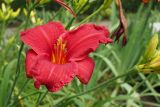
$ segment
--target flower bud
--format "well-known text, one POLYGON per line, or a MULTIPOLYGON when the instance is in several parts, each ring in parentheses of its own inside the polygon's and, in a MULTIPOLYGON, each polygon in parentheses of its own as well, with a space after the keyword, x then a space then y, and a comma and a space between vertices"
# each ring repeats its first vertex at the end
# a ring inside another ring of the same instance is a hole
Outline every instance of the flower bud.
MULTIPOLYGON (((30 19, 33 24, 38 25, 42 24, 43 22, 43 20, 42 19, 37 17, 36 11, 32 10, 30 14, 30 19)), ((24 7, 23 11, 25 16, 27 16, 28 13, 26 9, 24 7)))
POLYGON ((13 9, 9 6, 11 5, 6 5, 3 3, 1 4, 0 13, 0 21, 6 21, 6 20, 14 18, 18 16, 20 12, 20 9, 15 10, 17 11, 13 11, 13 9))
POLYGON ((158 38, 158 34, 155 34, 151 39, 148 45, 144 55, 144 59, 150 60, 156 56, 158 52, 157 50, 158 42, 159 42, 158 38))
POLYGON ((20 12, 20 8, 18 9, 14 12, 12 13, 12 17, 17 17, 18 16, 20 12))
MULTIPOLYGON (((160 71, 160 59, 158 60, 156 61, 158 62, 149 62, 145 64, 141 64, 137 66, 136 65, 137 70, 142 72, 145 73, 153 73, 151 72, 159 73, 160 71)), ((160 57, 159 56, 159 58, 160 58, 160 57)))
POLYGON ((145 73, 152 73, 150 72, 160 73, 160 53, 157 49, 158 44, 159 42, 158 38, 158 34, 155 34, 151 39, 149 43, 142 59, 139 65, 136 66, 137 70, 142 72, 145 73))

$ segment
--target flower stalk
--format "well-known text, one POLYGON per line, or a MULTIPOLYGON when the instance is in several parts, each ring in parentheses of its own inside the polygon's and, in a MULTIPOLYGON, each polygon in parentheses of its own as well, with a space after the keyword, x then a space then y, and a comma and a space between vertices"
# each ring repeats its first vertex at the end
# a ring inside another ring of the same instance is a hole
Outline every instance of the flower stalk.
POLYGON ((105 0, 101 6, 94 12, 83 20, 75 26, 78 26, 84 23, 94 16, 99 13, 102 9, 107 8, 109 7, 113 0, 105 0))
POLYGON ((103 87, 106 88, 107 87, 113 82, 123 77, 125 77, 130 74, 134 72, 133 71, 136 69, 134 68, 131 69, 126 72, 128 73, 125 73, 116 77, 113 78, 107 81, 105 81, 102 83, 98 85, 91 89, 85 91, 77 94, 75 95, 73 95, 63 99, 63 101, 62 101, 55 106, 60 106, 74 98, 81 96, 86 94, 97 90, 103 87))
MULTIPOLYGON (((23 50, 24 46, 24 44, 22 41, 20 47, 18 54, 17 60, 16 73, 13 83, 13 85, 11 87, 11 91, 9 93, 8 97, 4 106, 5 107, 7 107, 8 103, 10 100, 13 92, 18 79, 20 72, 20 66, 21 54, 23 50)), ((36 5, 33 5, 33 7, 29 8, 29 6, 27 6, 28 13, 26 19, 26 23, 24 29, 26 29, 29 23, 29 20, 30 14, 32 10, 36 5)))

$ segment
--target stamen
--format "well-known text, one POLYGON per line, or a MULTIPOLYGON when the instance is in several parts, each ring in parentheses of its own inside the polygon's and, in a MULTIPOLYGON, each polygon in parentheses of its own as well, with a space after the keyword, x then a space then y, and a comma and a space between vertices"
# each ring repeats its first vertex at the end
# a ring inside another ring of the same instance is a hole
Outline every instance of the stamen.
POLYGON ((65 64, 66 62, 66 42, 63 43, 62 39, 60 37, 55 44, 53 46, 54 48, 53 49, 52 62, 58 64, 65 64))

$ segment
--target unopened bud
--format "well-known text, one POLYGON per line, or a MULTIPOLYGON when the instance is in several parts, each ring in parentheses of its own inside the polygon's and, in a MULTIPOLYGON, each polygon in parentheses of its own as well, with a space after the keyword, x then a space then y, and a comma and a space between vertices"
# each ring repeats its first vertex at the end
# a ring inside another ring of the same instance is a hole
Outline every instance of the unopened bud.
POLYGON ((157 34, 153 35, 153 36, 150 41, 148 45, 144 55, 144 59, 150 60, 154 58, 157 54, 158 53, 157 48, 159 40, 158 39, 158 34, 157 34))
POLYGON ((155 34, 151 39, 148 45, 144 55, 143 58, 140 63, 143 63, 136 66, 137 70, 142 72, 145 73, 154 73, 152 72, 156 73, 160 73, 160 53, 157 49, 158 44, 159 42, 158 38, 158 34, 155 34))

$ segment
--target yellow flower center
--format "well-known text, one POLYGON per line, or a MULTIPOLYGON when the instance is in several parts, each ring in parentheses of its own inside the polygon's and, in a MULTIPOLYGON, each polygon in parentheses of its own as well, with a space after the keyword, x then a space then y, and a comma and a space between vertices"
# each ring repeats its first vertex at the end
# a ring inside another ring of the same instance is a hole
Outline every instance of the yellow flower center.
POLYGON ((60 38, 58 39, 57 40, 57 41, 54 45, 52 57, 52 62, 55 64, 64 64, 67 62, 66 58, 67 60, 66 55, 66 51, 67 53, 66 46, 66 42, 63 43, 62 39, 60 38))

